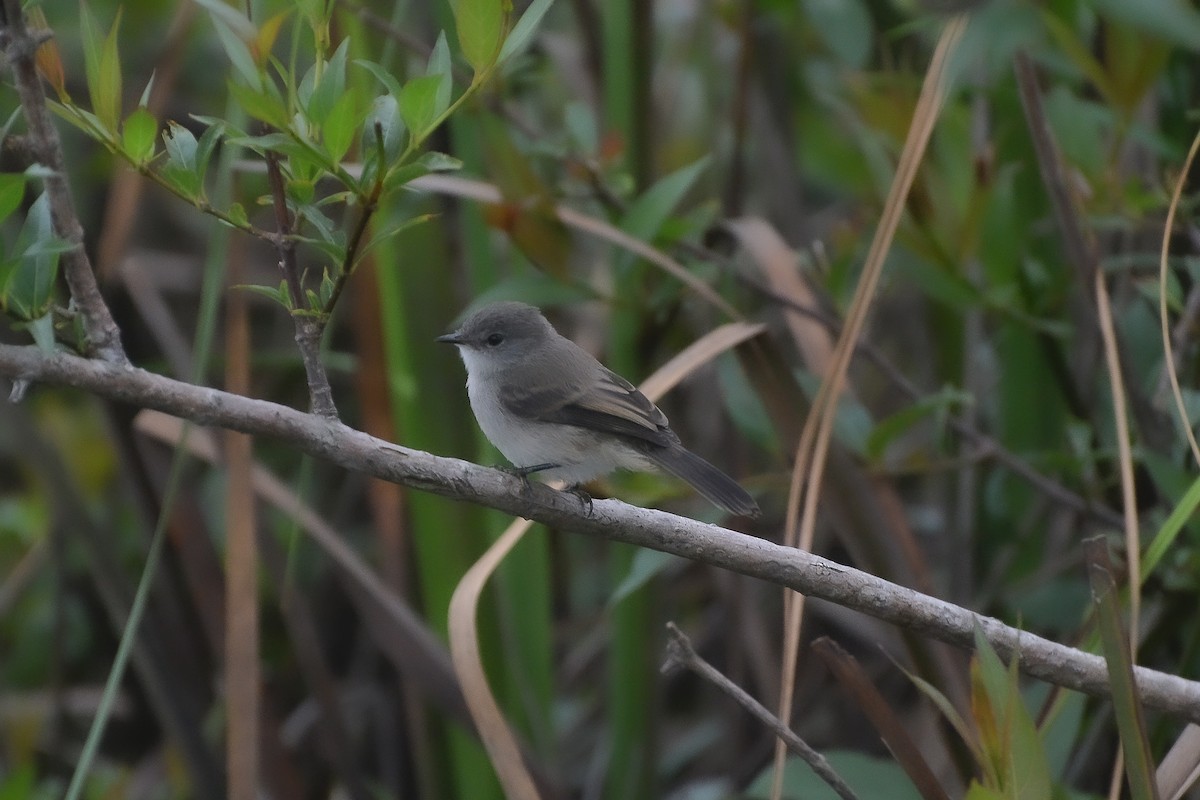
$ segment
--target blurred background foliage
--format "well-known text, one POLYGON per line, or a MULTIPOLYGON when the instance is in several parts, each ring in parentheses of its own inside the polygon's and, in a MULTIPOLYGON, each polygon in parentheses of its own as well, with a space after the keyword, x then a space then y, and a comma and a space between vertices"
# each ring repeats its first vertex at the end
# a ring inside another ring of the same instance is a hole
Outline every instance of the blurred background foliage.
MULTIPOLYGON (((364 253, 323 330, 323 356, 343 421, 414 449, 499 464, 471 418, 456 354, 433 343, 473 301, 505 297, 540 304, 565 332, 635 382, 734 313, 770 324, 767 334, 691 375, 661 403, 683 440, 753 490, 765 515, 735 522, 749 534, 780 540, 792 453, 824 367, 818 355, 847 310, 944 14, 966 10, 972 19, 952 65, 954 84, 909 200, 839 414, 815 550, 1068 644, 1093 641, 1082 538, 1121 531, 1113 417, 1090 287, 1066 259, 1012 70, 1019 50, 1037 65, 1047 117, 1111 286, 1133 424, 1140 523, 1147 542, 1183 499, 1195 473, 1167 394, 1158 326, 1158 259, 1167 203, 1195 128, 1200 15, 1182 2, 1083 0, 941 4, 884 0, 559 0, 521 50, 505 61, 413 151, 450 157, 422 163, 459 174, 399 182, 370 217, 371 235, 397 230, 364 253), (727 309, 622 244, 622 235, 650 244, 724 299, 727 309), (608 228, 564 224, 562 208, 608 228)), ((69 780, 116 648, 156 519, 165 514, 168 548, 134 657, 85 788, 88 798, 220 797, 225 719, 221 651, 225 471, 194 461, 164 502, 170 451, 130 409, 71 392, 42 390, 0 410, 0 798, 59 797, 69 780)), ((274 230, 256 118, 296 125, 235 88, 238 69, 210 4, 96 1, 42 5, 62 61, 62 95, 105 120, 86 62, 112 87, 110 49, 120 57, 112 141, 60 123, 87 244, 134 363, 220 387, 226 300, 235 293, 250 302, 252 395, 307 408, 305 376, 278 283, 275 251, 236 228, 274 230), (227 126, 197 184, 147 181, 113 150, 152 146, 125 121, 141 101, 178 148, 222 118, 227 126), (195 208, 200 190, 229 224, 195 208)), ((735 575, 562 532, 536 530, 504 564, 482 610, 484 661, 548 798, 765 798, 773 736, 716 691, 688 674, 659 676, 667 620, 677 621, 702 655, 770 707, 779 695, 782 592, 735 575)), ((362 588, 301 531, 294 513, 263 505, 258 513, 265 566, 260 587, 263 784, 277 797, 499 798, 494 774, 463 713, 452 673, 415 660, 361 600, 362 588), (319 676, 330 680, 342 719, 330 722, 319 676)), ((867 798, 928 797, 881 744, 860 704, 807 645, 827 635, 855 656, 951 797, 978 779, 1001 797, 1031 796, 995 777, 1035 752, 1054 797, 1104 796, 1118 743, 1112 704, 1004 681, 1003 670, 829 605, 811 604, 797 679, 795 726, 867 798), (967 720, 959 729, 937 712, 934 688, 967 720), (999 763, 971 759, 972 734, 999 763), (996 726, 989 703, 1018 721, 996 726)), ((457 580, 508 521, 501 514, 372 481, 259 440, 253 453, 442 635, 457 580)), ((451 76, 456 99, 480 72, 446 3, 253 3, 249 23, 297 86, 319 51, 328 61, 343 44, 345 113, 379 113, 385 73, 404 86, 424 75, 451 76)), ((1188 520, 1144 586, 1138 663, 1186 676, 1198 675, 1200 528, 1188 520)), ((329 227, 299 258, 321 307, 361 208, 338 180, 318 180, 288 161, 289 199, 329 227)), ((1186 405, 1196 412, 1197 237, 1186 192, 1171 242, 1168 296, 1186 405)), ((617 475, 591 491, 720 522, 703 500, 661 476, 617 475)), ((42 318, 65 291, 11 286, 6 310, 14 320, 42 318)), ((36 179, 26 180, 4 231, 6 253, 20 252, 22 219, 37 219, 36 179)), ((829 794, 801 763, 789 764, 784 794, 805 799, 829 794)), ((1152 714, 1146 724, 1153 757, 1160 761, 1183 726, 1152 714)), ((371 136, 357 136, 329 158, 340 167, 370 160, 371 136)), ((0 87, 0 118, 18 106, 10 80, 0 87)), ((24 171, 20 147, 5 148, 3 172, 24 171)))

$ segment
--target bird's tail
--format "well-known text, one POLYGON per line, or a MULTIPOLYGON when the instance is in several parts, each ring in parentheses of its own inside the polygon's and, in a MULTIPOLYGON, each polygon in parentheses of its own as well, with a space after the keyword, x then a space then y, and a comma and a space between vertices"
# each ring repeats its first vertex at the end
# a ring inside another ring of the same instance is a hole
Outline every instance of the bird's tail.
POLYGON ((652 447, 645 454, 650 460, 665 471, 688 483, 711 502, 732 514, 753 517, 759 515, 760 509, 750 494, 732 479, 705 460, 680 445, 670 447, 652 447))

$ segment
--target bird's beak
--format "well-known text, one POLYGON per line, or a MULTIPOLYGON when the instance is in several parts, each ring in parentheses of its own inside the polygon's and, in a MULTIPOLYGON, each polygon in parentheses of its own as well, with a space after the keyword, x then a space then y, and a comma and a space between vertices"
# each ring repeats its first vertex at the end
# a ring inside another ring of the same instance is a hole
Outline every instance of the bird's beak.
POLYGON ((462 344, 464 340, 459 332, 454 332, 437 337, 435 341, 445 343, 456 345, 462 344))

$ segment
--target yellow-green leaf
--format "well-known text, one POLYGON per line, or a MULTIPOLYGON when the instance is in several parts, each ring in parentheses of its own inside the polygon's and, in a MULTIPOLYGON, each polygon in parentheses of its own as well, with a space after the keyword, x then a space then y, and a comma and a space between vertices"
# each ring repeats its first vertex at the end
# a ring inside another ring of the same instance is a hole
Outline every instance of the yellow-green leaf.
POLYGON ((158 123, 153 114, 143 107, 138 107, 125 121, 122 133, 122 145, 126 155, 134 164, 141 165, 153 157, 158 129, 158 123))
POLYGON ((484 72, 494 64, 499 53, 508 14, 511 10, 511 0, 455 0, 452 5, 462 53, 477 75, 484 72))
POLYGON ((120 117, 122 88, 118 44, 118 32, 121 14, 119 10, 107 35, 102 37, 98 23, 91 14, 88 6, 85 2, 81 7, 86 77, 94 113, 109 134, 115 139, 120 117))

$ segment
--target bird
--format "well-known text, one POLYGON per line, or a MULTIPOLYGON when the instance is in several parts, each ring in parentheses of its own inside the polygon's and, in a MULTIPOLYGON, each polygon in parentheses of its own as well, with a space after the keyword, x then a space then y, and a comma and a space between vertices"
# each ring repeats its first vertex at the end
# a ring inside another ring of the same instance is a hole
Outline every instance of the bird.
POLYGON ((456 346, 466 369, 469 402, 482 432, 523 478, 535 472, 548 479, 561 479, 572 488, 618 469, 648 471, 657 468, 682 479, 719 508, 738 516, 758 516, 759 508, 752 496, 730 477, 683 446, 664 413, 630 382, 612 371, 576 343, 558 333, 538 308, 524 303, 506 301, 487 304, 470 314, 455 331, 438 337, 436 341, 456 346))

